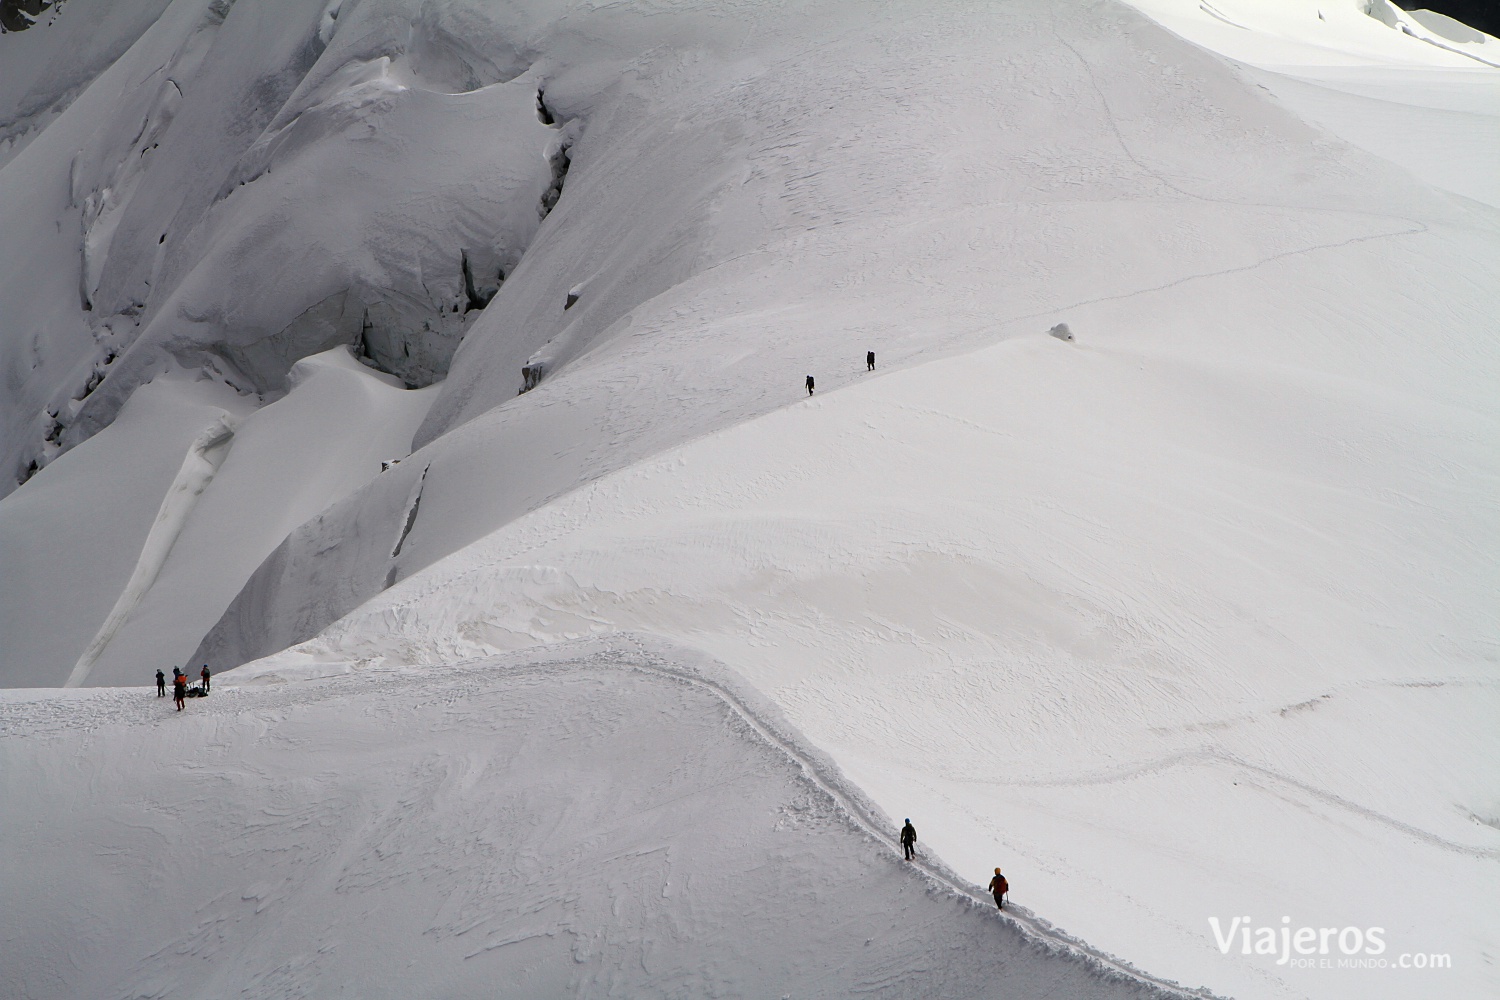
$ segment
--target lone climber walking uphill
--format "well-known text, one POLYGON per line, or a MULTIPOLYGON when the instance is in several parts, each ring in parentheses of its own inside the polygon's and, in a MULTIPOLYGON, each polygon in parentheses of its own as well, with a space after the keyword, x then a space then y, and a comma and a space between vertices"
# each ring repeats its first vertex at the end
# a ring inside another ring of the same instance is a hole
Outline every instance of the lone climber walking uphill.
POLYGON ((903 827, 900 832, 900 842, 904 851, 905 859, 909 861, 912 860, 914 853, 914 845, 916 838, 916 831, 909 818, 907 818, 903 827))
POLYGON ((994 876, 990 882, 989 887, 993 894, 997 904, 997 908, 1003 910, 1003 899, 1008 890, 1008 882, 1002 874, 1000 868, 996 868, 994 876))

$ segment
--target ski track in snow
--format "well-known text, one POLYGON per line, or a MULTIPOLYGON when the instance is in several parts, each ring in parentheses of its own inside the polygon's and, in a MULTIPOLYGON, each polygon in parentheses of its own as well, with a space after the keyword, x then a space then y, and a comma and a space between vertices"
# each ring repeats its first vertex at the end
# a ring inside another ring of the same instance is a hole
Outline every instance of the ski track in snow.
MULTIPOLYGON (((1163 284, 1100 297, 1079 300, 1062 307, 1006 318, 1005 322, 1010 323, 1057 317, 1078 309, 1107 302, 1125 301, 1202 280, 1255 271, 1278 261, 1369 242, 1421 234, 1431 231, 1427 225, 1413 220, 1403 220, 1412 223, 1412 228, 1390 232, 1370 234, 1276 253, 1246 265, 1187 275, 1163 284)), ((1238 204, 1227 201, 1223 204, 1238 204)))
MULTIPOLYGON (((1171 904, 1092 869, 1070 869, 1069 847, 1053 842, 1073 822, 1098 837, 1142 838, 1151 817, 1096 814, 1088 795, 1025 801, 1018 789, 1100 789, 1101 806, 1155 784, 1161 790, 1240 784, 1221 805, 1244 810, 1243 794, 1267 803, 1247 827, 1295 841, 1284 813, 1304 816, 1323 844, 1380 842, 1371 863, 1457 870, 1425 849, 1469 865, 1480 884, 1496 857, 1482 815, 1483 779, 1451 758, 1452 738, 1431 744, 1425 773, 1461 779, 1401 796, 1410 778, 1361 761, 1359 731, 1383 732, 1393 706, 1406 705, 1408 740, 1417 726, 1476 724, 1462 703, 1491 704, 1500 687, 1478 674, 1484 640, 1459 613, 1449 662, 1432 662, 1433 640, 1419 639, 1410 654, 1330 650, 1333 661, 1314 672, 1330 618, 1319 612, 1311 633, 1273 600, 1251 617, 1222 586, 1261 572, 1287 573, 1298 589, 1329 576, 1338 616, 1351 601, 1385 629, 1412 612, 1413 594, 1454 616, 1467 598, 1417 586, 1383 594, 1385 571, 1342 579, 1301 552, 1382 554, 1387 520, 1464 518, 1441 471, 1432 487, 1378 476, 1340 488, 1321 463, 1275 460, 1199 464, 1185 493, 1145 469, 1124 481, 1113 472, 1115 440, 1152 440, 1156 427, 1191 428, 1202 421, 1165 414, 1145 430, 1088 420, 1089 431, 1065 437, 1092 492, 1165 506, 1190 557, 1218 565, 1217 586, 1186 568, 1157 568, 1138 586, 1135 568, 1098 558, 1099 538, 1136 537, 1115 513, 1064 490, 1023 491, 1019 507, 1006 501, 1019 469, 1049 468, 1050 438, 1035 439, 1037 415, 1053 366, 1134 372, 1165 363, 1148 352, 1058 345, 1040 337, 881 379, 685 447, 589 487, 393 589, 306 646, 248 669, 274 671, 303 662, 438 663, 609 628, 648 628, 708 650, 747 674, 886 806, 929 796, 920 814, 946 813, 936 838, 965 828, 984 843, 944 845, 948 855, 999 850, 1078 890, 1067 923, 1085 920, 1101 895, 1128 902, 1132 917, 1186 943, 1205 935, 1188 917, 1246 892, 1239 868, 1203 881, 1216 888, 1171 904), (1005 643, 1006 623, 1039 598, 984 576, 961 588, 966 556, 1005 564, 1010 534, 1042 510, 1084 530, 1052 531, 1028 573, 1062 572, 1062 594, 1076 595, 1079 579, 1111 596, 1099 607, 1067 596, 1068 614, 1117 645, 1110 661, 1178 655, 1194 669, 1098 676, 1065 635, 1051 635, 1048 655, 1005 643), (946 463, 945 496, 936 499, 889 471, 913 461, 914 476, 951 454, 976 480, 972 487, 946 463), (1150 732, 1102 736, 1120 727, 1120 697, 1138 704, 1150 732), (936 548, 934 569, 892 582, 879 574, 936 548), (1307 492, 1352 513, 1330 519, 1284 499, 1307 492), (861 479, 861 455, 893 450, 883 479, 861 479), (1252 653, 1215 635, 1223 625, 1253 629, 1252 653), (882 606, 880 595, 905 594, 912 608, 882 606), (1217 678, 1213 691, 1192 692, 1206 671, 1217 678), (922 621, 922 598, 934 603, 932 628, 922 621), (962 503, 962 519, 943 512, 942 502, 962 503), (1125 758, 1131 765, 1102 769, 1097 761, 1125 758), (1057 655, 1074 665, 1065 677, 1056 670, 1057 655), (971 586, 990 596, 973 608, 971 586), (1058 739, 1072 724, 1082 738, 1058 739), (1159 752, 1187 742, 1193 752, 1159 752)), ((1182 816, 1181 828, 1147 840, 1146 859, 1198 867, 1215 818, 1182 816)), ((1443 532, 1442 579, 1483 558, 1470 538, 1443 532)), ((1250 967, 1229 992, 1289 989, 1272 971, 1250 967)), ((1304 433, 1344 441, 1343 421, 1286 415, 1304 433)), ((1458 407, 1443 416, 1443 428, 1472 419, 1458 407)))
MULTIPOLYGON (((1238 755, 1214 748, 1204 748, 1165 757, 1113 771, 1085 774, 1063 779, 1012 779, 983 782, 988 785, 1042 788, 1070 788, 1112 784, 1148 775, 1155 775, 1175 769, 1203 764, 1224 764, 1237 771, 1257 774, 1275 783, 1298 791, 1362 818, 1369 819, 1434 846, 1465 857, 1482 860, 1500 860, 1500 849, 1479 847, 1456 842, 1373 809, 1361 805, 1335 793, 1276 770, 1253 763, 1238 755)), ((1492 688, 1500 686, 1496 684, 1486 684, 1492 688)))
MULTIPOLYGON (((683 680, 710 690, 738 713, 761 736, 796 762, 810 782, 838 802, 850 819, 869 835, 882 842, 895 854, 901 850, 890 821, 874 813, 864 796, 856 793, 846 781, 828 771, 829 763, 815 764, 807 751, 760 718, 724 683, 671 666, 662 660, 647 665, 635 664, 635 668, 683 680)), ((1119 958, 1097 950, 1057 929, 1025 907, 1014 905, 1009 912, 993 914, 997 918, 1016 924, 1039 940, 1086 956, 1101 966, 1125 977, 1155 986, 1175 995, 1202 997, 1213 996, 1206 990, 1185 990, 1177 983, 1156 978, 1138 970, 1119 958)), ((970 900, 987 911, 992 899, 982 888, 966 881, 938 860, 920 856, 912 863, 937 883, 970 900)))

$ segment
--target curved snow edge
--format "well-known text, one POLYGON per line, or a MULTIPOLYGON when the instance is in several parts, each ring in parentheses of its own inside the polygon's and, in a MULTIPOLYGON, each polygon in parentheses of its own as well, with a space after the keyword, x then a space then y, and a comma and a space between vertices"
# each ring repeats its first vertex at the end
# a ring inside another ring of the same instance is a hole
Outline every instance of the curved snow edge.
MULTIPOLYGON (((457 662, 453 668, 522 670, 552 665, 625 668, 700 687, 717 696, 762 738, 796 763, 808 782, 828 797, 858 831, 897 853, 896 824, 856 785, 845 776, 830 755, 818 748, 787 720, 780 707, 731 667, 704 652, 654 635, 622 631, 538 648, 531 648, 457 662)), ((1061 930, 1026 908, 1014 904, 1001 913, 993 905, 990 894, 929 853, 910 864, 937 892, 962 899, 1045 953, 1080 960, 1103 980, 1132 982, 1157 991, 1161 996, 1222 1000, 1206 988, 1192 988, 1150 974, 1061 930)), ((414 667, 360 668, 351 663, 327 663, 295 667, 291 675, 306 680, 324 679, 353 672, 407 672, 414 667)), ((277 683, 289 679, 284 664, 257 669, 253 663, 221 675, 220 685, 235 681, 245 684, 277 683)))
MULTIPOLYGON (((797 763, 809 781, 830 797, 858 828, 897 853, 896 823, 839 769, 832 757, 812 744, 784 715, 778 706, 728 665, 703 652, 659 637, 632 633, 619 633, 602 639, 632 646, 642 662, 634 663, 619 655, 619 647, 594 654, 593 658, 611 655, 634 668, 687 681, 717 694, 761 736, 797 763)), ((1154 988, 1168 996, 1210 998, 1217 996, 1204 988, 1191 989, 1171 980, 1156 977, 1061 930, 1028 909, 1014 905, 1003 912, 994 908, 989 891, 969 881, 928 851, 923 857, 910 863, 933 887, 962 899, 1049 953, 1063 953, 1082 960, 1104 979, 1124 979, 1154 988)))

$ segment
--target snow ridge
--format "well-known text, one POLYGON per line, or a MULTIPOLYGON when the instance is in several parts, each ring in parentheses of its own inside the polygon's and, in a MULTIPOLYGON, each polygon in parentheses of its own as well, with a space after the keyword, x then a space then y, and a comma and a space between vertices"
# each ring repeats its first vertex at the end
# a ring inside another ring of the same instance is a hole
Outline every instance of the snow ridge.
MULTIPOLYGON (((726 664, 705 653, 652 634, 617 632, 512 653, 460 660, 448 666, 367 666, 325 661, 299 662, 293 656, 259 661, 220 675, 217 683, 232 691, 235 684, 247 690, 263 685, 296 684, 340 677, 379 675, 409 676, 415 670, 545 671, 578 667, 630 671, 669 679, 707 691, 727 705, 760 738, 795 763, 805 780, 835 804, 853 827, 894 854, 900 854, 895 823, 865 792, 843 775, 836 762, 792 725, 778 706, 726 664)), ((1144 972, 1127 961, 1095 947, 1057 927, 1027 907, 1011 902, 1003 913, 996 910, 989 892, 958 873, 925 847, 909 865, 938 890, 954 896, 1023 937, 1049 955, 1065 955, 1082 962, 1103 979, 1144 985, 1161 997, 1211 998, 1217 995, 1205 988, 1186 988, 1179 983, 1144 972)))
MULTIPOLYGON (((566 643, 556 648, 556 654, 576 658, 586 649, 583 662, 605 662, 684 681, 711 691, 742 717, 761 737, 791 758, 802 770, 807 780, 837 803, 854 825, 895 853, 900 853, 895 824, 864 792, 842 775, 835 762, 792 727, 777 706, 722 662, 654 636, 620 633, 580 642, 581 649, 566 643)), ((930 851, 923 851, 910 863, 937 886, 958 896, 1053 952, 1081 957, 1102 975, 1156 987, 1164 996, 1210 998, 1216 995, 1204 988, 1189 989, 1174 981, 1156 977, 1061 930, 1022 905, 1012 903, 1004 913, 994 909, 992 896, 982 887, 962 877, 930 851)), ((494 661, 478 661, 484 666, 498 666, 494 661)))
POLYGON ((899 862, 885 815, 724 665, 644 637, 622 635, 437 668, 370 669, 340 676, 250 668, 217 677, 214 695, 178 715, 143 689, 0 694, 0 775, 33 770, 81 730, 91 739, 56 781, 35 787, 25 820, 14 809, 0 818, 0 854, 42 851, 81 781, 89 786, 89 818, 108 828, 165 774, 179 790, 163 807, 113 835, 105 863, 123 863, 91 905, 91 919, 104 921, 158 864, 161 839, 177 845, 141 914, 151 930, 111 936, 100 946, 70 949, 39 929, 72 913, 79 900, 6 864, 6 897, 28 902, 28 920, 0 913, 0 928, 25 960, 26 993, 40 998, 87 993, 91 976, 141 993, 166 990, 189 997, 219 995, 224 981, 242 982, 248 997, 269 997, 382 974, 346 954, 369 936, 402 946, 400 980, 430 985, 488 975, 501 996, 557 995, 559 986, 524 988, 538 961, 569 979, 571 996, 617 995, 616 957, 627 961, 636 987, 723 982, 747 961, 777 979, 771 943, 747 948, 699 938, 722 905, 709 872, 693 864, 695 835, 778 894, 755 907, 801 926, 814 921, 848 959, 833 976, 798 984, 809 997, 846 996, 850 978, 876 997, 989 995, 1045 995, 1058 984, 1079 998, 1207 997, 1160 982, 1067 937, 1019 908, 1006 920, 938 860, 899 862), (731 795, 764 794, 745 785, 745 766, 759 775, 786 774, 794 786, 727 839, 723 830, 674 830, 659 817, 705 818, 669 810, 714 793, 713 774, 629 770, 630 787, 653 788, 643 813, 636 797, 617 802, 588 784, 613 763, 578 759, 542 779, 580 782, 561 791, 571 808, 502 790, 507 771, 452 720, 485 717, 509 712, 502 758, 523 751, 533 761, 557 740, 623 733, 656 760, 682 752, 683 725, 703 725, 742 748, 731 795), (652 946, 651 925, 634 926, 617 899, 602 928, 589 922, 604 883, 666 911, 693 954, 684 966, 652 946), (426 744, 415 761, 367 763, 369 740, 426 744), (810 856, 792 839, 765 840, 788 825, 824 828, 838 835, 810 856), (123 782, 105 758, 157 746, 149 771, 123 782), (320 754, 305 775, 285 764, 314 744, 350 757, 331 774, 320 754), (555 828, 556 817, 603 812, 603 827, 555 828), (637 885, 640 858, 662 857, 661 881, 637 885), (869 945, 892 918, 907 949, 869 945), (448 823, 435 843, 400 829, 430 829, 429 816, 448 823), (289 958, 276 938, 289 923, 302 951, 289 958), (375 917, 371 898, 399 907, 410 918, 375 917), (800 881, 808 865, 831 872, 809 888, 800 881), (528 941, 553 941, 544 953, 506 950, 528 941), (360 721, 330 727, 330 719, 355 707, 360 721), (505 847, 506 834, 529 831, 518 853, 505 847), (601 707, 624 699, 624 718, 608 718, 601 707), (658 738, 648 720, 660 711, 667 734, 658 738), (694 724, 704 702, 725 708, 694 724), (225 781, 242 794, 222 802, 225 781), (385 793, 366 785, 371 767, 385 793))

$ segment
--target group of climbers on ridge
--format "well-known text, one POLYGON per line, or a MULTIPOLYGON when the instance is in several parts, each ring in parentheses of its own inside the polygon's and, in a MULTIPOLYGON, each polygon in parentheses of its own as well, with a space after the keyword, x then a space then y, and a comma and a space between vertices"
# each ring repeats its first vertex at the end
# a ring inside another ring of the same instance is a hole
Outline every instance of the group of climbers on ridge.
MULTIPOLYGON (((187 675, 174 665, 172 671, 173 699, 179 712, 185 708, 185 700, 189 695, 187 675)), ((204 664, 200 672, 201 684, 191 692, 195 696, 205 696, 210 692, 211 674, 208 665, 204 664)), ((157 693, 157 697, 166 697, 166 679, 162 670, 158 669, 155 673, 157 693)))

